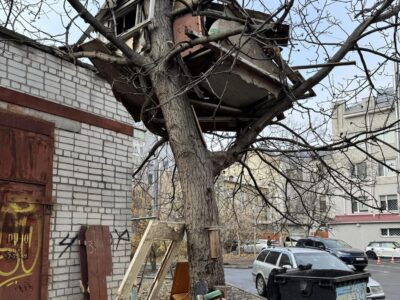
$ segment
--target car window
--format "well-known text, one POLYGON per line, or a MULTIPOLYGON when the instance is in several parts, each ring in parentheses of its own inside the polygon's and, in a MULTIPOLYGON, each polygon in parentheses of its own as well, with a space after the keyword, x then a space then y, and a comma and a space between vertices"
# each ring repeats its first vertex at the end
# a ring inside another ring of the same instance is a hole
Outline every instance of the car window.
POLYGON ((332 248, 353 248, 350 245, 345 242, 341 240, 334 240, 326 239, 324 241, 327 246, 327 247, 332 248))
POLYGON ((288 255, 284 253, 282 253, 279 264, 280 268, 281 267, 285 265, 289 265, 292 266, 291 262, 288 255))
POLYGON ((313 269, 333 269, 349 271, 350 269, 346 264, 336 257, 326 252, 321 252, 315 253, 298 253, 294 254, 295 259, 297 266, 311 264, 313 269))
POLYGON ((258 255, 257 260, 260 261, 264 262, 265 259, 269 252, 268 250, 265 250, 263 251, 258 255))
POLYGON ((393 248, 396 246, 391 242, 384 242, 383 244, 382 242, 382 247, 387 248, 393 248))
POLYGON ((325 245, 321 242, 319 241, 315 241, 315 247, 322 249, 325 249, 325 245))
POLYGON ((380 245, 379 244, 381 243, 375 242, 371 242, 371 244, 370 242, 368 246, 373 247, 379 247, 380 245))
POLYGON ((301 239, 297 241, 296 246, 301 247, 305 246, 304 245, 305 240, 303 239, 301 239))
POLYGON ((271 263, 270 264, 276 265, 278 258, 280 254, 279 252, 271 251, 267 257, 268 258, 264 261, 267 263, 271 263))
POLYGON ((396 242, 394 242, 395 247, 400 248, 400 244, 396 242))
POLYGON ((305 240, 304 242, 304 246, 313 247, 314 245, 313 240, 305 240))

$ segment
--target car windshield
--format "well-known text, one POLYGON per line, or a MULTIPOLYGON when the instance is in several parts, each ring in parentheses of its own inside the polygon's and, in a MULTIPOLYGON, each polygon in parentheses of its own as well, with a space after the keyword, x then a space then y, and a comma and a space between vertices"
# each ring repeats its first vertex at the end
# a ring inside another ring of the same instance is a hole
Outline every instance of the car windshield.
POLYGON ((324 240, 324 242, 328 248, 353 248, 350 245, 345 242, 341 240, 332 240, 326 239, 328 240, 324 240))
POLYGON ((324 252, 318 253, 312 252, 314 253, 298 253, 294 254, 297 266, 311 264, 313 269, 333 269, 347 271, 351 270, 341 260, 330 254, 324 252))
POLYGON ((398 242, 394 242, 394 244, 396 248, 400 248, 400 244, 398 242))

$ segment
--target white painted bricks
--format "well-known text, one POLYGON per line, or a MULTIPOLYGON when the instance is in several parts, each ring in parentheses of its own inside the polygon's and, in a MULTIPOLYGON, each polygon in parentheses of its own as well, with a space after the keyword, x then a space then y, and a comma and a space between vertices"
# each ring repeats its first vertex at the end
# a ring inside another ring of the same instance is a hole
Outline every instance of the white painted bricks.
MULTIPOLYGON (((110 288, 109 299, 112 299, 128 265, 130 254, 130 242, 120 240, 118 245, 118 235, 128 230, 130 239, 131 225, 130 216, 131 200, 132 146, 133 137, 83 123, 74 126, 74 132, 57 127, 56 122, 55 137, 55 148, 53 166, 53 198, 54 204, 50 224, 49 259, 49 299, 83 299, 79 284, 80 277, 78 243, 75 238, 81 225, 94 224, 109 225, 111 234, 113 261, 113 275, 107 278, 107 283, 110 288)), ((113 96, 109 85, 88 69, 73 64, 36 49, 9 42, 1 45, 0 60, 0 85, 4 87, 14 89, 43 99, 79 109, 131 125, 132 119, 123 107, 113 96)))

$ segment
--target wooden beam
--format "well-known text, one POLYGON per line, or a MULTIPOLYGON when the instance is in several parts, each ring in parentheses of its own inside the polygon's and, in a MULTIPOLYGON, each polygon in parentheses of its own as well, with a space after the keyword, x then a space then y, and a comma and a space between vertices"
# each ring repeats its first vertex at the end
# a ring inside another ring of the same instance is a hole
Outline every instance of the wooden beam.
POLYGON ((161 240, 180 240, 184 230, 184 223, 159 221, 157 222, 153 221, 151 226, 152 226, 151 230, 149 231, 147 235, 143 235, 146 241, 161 240))
MULTIPOLYGON (((151 242, 146 240, 142 238, 140 242, 132 260, 131 261, 120 286, 117 292, 117 296, 115 300, 123 300, 127 299, 133 287, 136 283, 136 279, 142 265, 145 261, 147 254, 151 247, 151 242)), ((146 237, 150 231, 152 225, 154 221, 150 221, 143 236, 146 237)))

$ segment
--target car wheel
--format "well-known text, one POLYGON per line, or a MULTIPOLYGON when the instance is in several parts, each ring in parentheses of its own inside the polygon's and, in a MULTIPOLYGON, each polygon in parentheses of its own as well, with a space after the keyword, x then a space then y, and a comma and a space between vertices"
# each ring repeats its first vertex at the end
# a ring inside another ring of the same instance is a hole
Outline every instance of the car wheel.
POLYGON ((260 296, 266 296, 266 285, 264 280, 262 276, 260 275, 258 275, 256 279, 256 287, 257 291, 260 296))
POLYGON ((375 252, 371 251, 367 251, 366 254, 369 260, 370 259, 377 259, 377 254, 376 256, 375 252))
POLYGON ((354 266, 357 271, 363 271, 366 267, 367 266, 354 266))

